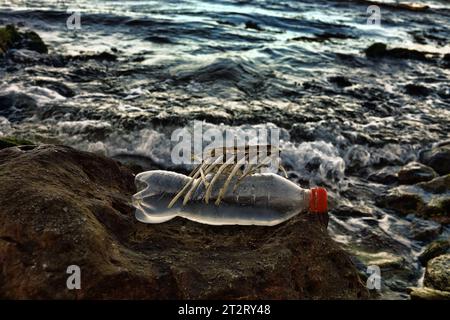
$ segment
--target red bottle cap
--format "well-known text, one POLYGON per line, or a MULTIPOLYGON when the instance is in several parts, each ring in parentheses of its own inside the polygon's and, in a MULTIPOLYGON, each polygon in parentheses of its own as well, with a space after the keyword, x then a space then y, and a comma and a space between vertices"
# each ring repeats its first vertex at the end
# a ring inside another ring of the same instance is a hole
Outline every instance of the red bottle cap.
POLYGON ((325 188, 320 187, 316 187, 311 189, 309 203, 309 212, 314 213, 323 213, 327 212, 328 208, 327 203, 327 192, 325 188))

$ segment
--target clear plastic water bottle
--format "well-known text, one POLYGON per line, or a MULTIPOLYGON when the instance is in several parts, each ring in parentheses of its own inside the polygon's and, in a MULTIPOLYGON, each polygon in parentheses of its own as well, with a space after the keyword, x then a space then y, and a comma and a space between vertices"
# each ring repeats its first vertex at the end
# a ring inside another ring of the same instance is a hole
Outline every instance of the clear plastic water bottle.
MULTIPOLYGON (((197 222, 214 225, 251 225, 272 226, 283 222, 302 212, 308 212, 327 215, 327 191, 323 188, 304 189, 285 178, 272 173, 261 173, 248 176, 226 192, 218 206, 212 201, 204 203, 205 186, 201 186, 191 194, 190 200, 183 205, 182 199, 178 200, 171 208, 169 204, 174 197, 192 178, 185 175, 168 171, 157 170, 139 173, 135 179, 138 191, 133 197, 133 204, 136 208, 136 218, 140 221, 146 223, 161 223, 178 216, 197 222)), ((211 199, 216 198, 220 191, 221 183, 216 183, 211 193, 211 199)))

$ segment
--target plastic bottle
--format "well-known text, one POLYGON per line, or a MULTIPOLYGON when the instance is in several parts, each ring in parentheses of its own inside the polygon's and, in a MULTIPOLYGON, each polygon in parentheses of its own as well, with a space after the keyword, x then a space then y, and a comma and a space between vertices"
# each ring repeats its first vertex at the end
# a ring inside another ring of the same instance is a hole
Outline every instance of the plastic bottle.
MULTIPOLYGON (((238 184, 235 189, 231 188, 226 192, 221 203, 216 206, 212 200, 207 205, 203 199, 205 188, 200 186, 192 195, 191 199, 183 206, 183 199, 178 200, 173 207, 168 208, 168 204, 191 178, 185 175, 168 171, 157 170, 140 173, 136 176, 135 181, 139 191, 133 197, 133 204, 136 208, 136 218, 140 221, 146 223, 161 223, 178 216, 201 223, 216 225, 253 225, 272 226, 283 222, 302 212, 309 212, 327 215, 327 194, 324 188, 303 189, 287 179, 272 173, 255 174, 247 177, 238 184)), ((211 197, 215 198, 218 194, 223 181, 214 185, 211 197)))

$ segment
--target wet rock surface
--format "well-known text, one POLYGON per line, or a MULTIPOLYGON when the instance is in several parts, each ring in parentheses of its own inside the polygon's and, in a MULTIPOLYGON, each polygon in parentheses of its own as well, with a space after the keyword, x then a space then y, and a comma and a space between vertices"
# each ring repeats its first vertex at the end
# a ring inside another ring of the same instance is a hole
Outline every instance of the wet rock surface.
POLYGON ((330 238, 321 224, 303 215, 275 227, 243 227, 237 226, 215 227, 195 223, 182 219, 176 219, 167 223, 155 225, 141 224, 134 219, 134 211, 130 204, 131 195, 135 192, 134 178, 130 170, 114 160, 61 146, 44 145, 6 148, 0 151, 0 259, 2 267, 0 274, 0 297, 5 298, 17 298, 102 299, 106 298, 165 299, 217 299, 221 298, 240 299, 278 299, 367 298, 368 294, 349 257, 330 238), (81 290, 67 290, 67 267, 76 264, 81 268, 81 290))
POLYGON ((450 254, 444 254, 432 259, 432 260, 428 261, 425 274, 424 285, 438 290, 450 292, 450 254))
POLYGON ((412 162, 401 168, 398 174, 398 180, 400 184, 406 184, 408 185, 431 180, 437 176, 436 172, 431 168, 417 162, 412 162))
POLYGON ((442 239, 444 240, 439 240, 431 242, 424 250, 419 256, 419 260, 424 266, 431 259, 444 254, 448 252, 450 252, 450 239, 442 239))
POLYGON ((444 175, 450 173, 450 141, 445 141, 438 144, 430 150, 425 150, 421 153, 420 158, 423 163, 433 168, 437 172, 441 175, 444 175))
POLYGON ((394 187, 387 192, 384 197, 379 197, 378 202, 380 205, 400 213, 405 214, 413 213, 432 218, 439 222, 447 224, 450 222, 450 206, 450 199, 449 195, 450 185, 450 174, 444 176, 438 177, 432 180, 415 184, 416 185, 394 187))
POLYGON ((410 288, 410 292, 409 292, 411 299, 422 300, 450 300, 450 253, 444 254, 449 251, 449 239, 432 242, 421 255, 419 258, 422 263, 426 263, 426 269, 424 279, 424 286, 422 287, 410 288))
POLYGON ((424 221, 414 221, 411 225, 411 230, 412 238, 416 240, 420 240, 424 241, 428 240, 432 240, 438 236, 441 233, 442 229, 442 225, 433 221, 428 221, 422 220, 424 221))

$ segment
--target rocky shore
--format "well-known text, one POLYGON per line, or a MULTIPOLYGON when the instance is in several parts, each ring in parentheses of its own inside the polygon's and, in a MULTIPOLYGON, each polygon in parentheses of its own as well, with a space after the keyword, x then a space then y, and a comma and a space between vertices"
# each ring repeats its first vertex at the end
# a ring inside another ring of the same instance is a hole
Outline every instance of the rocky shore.
MULTIPOLYGON (((448 299, 448 275, 450 222, 450 118, 448 9, 434 4, 425 9, 378 3, 383 9, 382 27, 368 27, 363 14, 371 1, 328 2, 289 2, 267 7, 263 0, 247 4, 259 14, 242 15, 226 11, 197 12, 195 6, 180 13, 177 6, 160 1, 159 19, 149 15, 139 16, 123 1, 114 9, 84 2, 83 30, 65 30, 66 9, 0 11, 0 150, 0 284, 0 297, 71 298, 369 298, 365 285, 369 265, 381 268, 382 288, 376 298, 403 299, 448 299), (241 132, 246 129, 280 129, 282 160, 291 180, 305 187, 325 186, 337 201, 327 231, 304 215, 275 228, 212 227, 178 219, 162 225, 143 225, 135 221, 129 201, 134 190, 133 174, 155 168, 186 172, 189 168, 172 166, 170 157, 171 135, 176 129, 191 129, 193 121, 202 121, 205 128, 241 132), (82 270, 82 290, 66 290, 67 265, 79 265, 82 270), (318 14, 326 8, 327 20, 318 14)), ((242 8, 229 4, 237 12, 242 8)))
POLYGON ((215 227, 191 222, 180 218, 163 224, 149 225, 137 222, 129 200, 135 191, 133 174, 128 168, 111 159, 57 145, 7 147, 0 151, 0 297, 6 299, 231 299, 367 299, 369 293, 349 257, 329 236, 326 230, 313 216, 303 215, 275 227, 245 227, 237 226, 215 227), (81 270, 81 290, 70 290, 66 287, 67 267, 77 265, 81 270))

